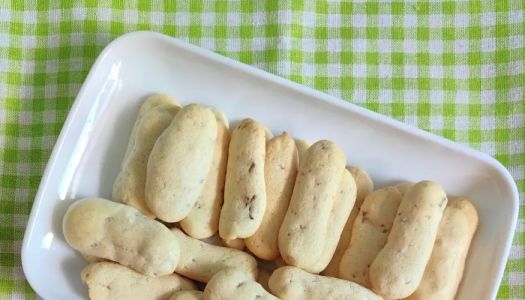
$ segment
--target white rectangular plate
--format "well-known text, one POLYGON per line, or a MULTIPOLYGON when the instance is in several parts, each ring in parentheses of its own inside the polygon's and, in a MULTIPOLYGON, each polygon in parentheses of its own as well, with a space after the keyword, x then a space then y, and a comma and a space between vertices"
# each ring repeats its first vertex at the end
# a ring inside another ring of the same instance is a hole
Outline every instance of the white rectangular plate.
POLYGON ((80 271, 86 263, 65 243, 61 228, 63 215, 67 207, 76 199, 88 196, 110 197, 113 182, 116 177, 139 106, 148 94, 159 92, 173 95, 184 104, 195 102, 217 107, 233 121, 251 117, 265 124, 276 134, 286 130, 295 137, 310 140, 329 139, 339 144, 346 153, 349 164, 361 167, 368 171, 377 187, 404 181, 435 180, 442 184, 448 193, 467 196, 474 202, 479 211, 480 225, 469 254, 464 278, 457 299, 491 299, 495 297, 506 263, 518 215, 518 191, 508 171, 491 157, 316 91, 160 34, 148 32, 134 32, 118 38, 103 51, 92 68, 69 114, 43 176, 33 207, 25 235, 22 252, 23 269, 31 285, 39 295, 47 299, 72 299, 87 298, 87 290, 80 281, 80 271))

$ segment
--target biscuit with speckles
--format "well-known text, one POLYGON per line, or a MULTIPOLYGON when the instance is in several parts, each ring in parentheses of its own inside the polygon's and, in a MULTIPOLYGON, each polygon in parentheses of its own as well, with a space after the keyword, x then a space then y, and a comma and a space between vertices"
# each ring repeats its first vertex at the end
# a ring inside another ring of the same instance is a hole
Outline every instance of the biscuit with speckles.
POLYGON ((73 248, 83 253, 117 262, 136 271, 149 276, 159 276, 173 273, 179 260, 180 252, 178 241, 169 230, 162 224, 143 215, 134 208, 120 203, 98 198, 87 198, 77 201, 70 206, 66 212, 63 221, 63 233, 68 244, 73 248))
POLYGON ((333 207, 338 193, 346 162, 345 155, 337 145, 329 141, 323 140, 314 144, 307 150, 304 160, 299 163, 299 169, 292 197, 286 214, 279 232, 278 243, 281 256, 288 264, 304 268, 312 266, 317 262, 325 248, 325 240, 333 207))
POLYGON ((148 217, 155 218, 155 215, 150 211, 145 202, 145 186, 148 160, 152 149, 157 139, 169 125, 173 118, 180 108, 176 100, 166 95, 156 94, 147 98, 141 107, 131 133, 126 152, 122 162, 120 171, 113 186, 112 195, 112 199, 126 204, 135 208, 148 217))
POLYGON ((150 210, 161 220, 167 222, 176 222, 185 218, 190 212, 203 190, 206 179, 212 166, 215 149, 217 133, 217 123, 215 115, 210 109, 198 104, 191 104, 184 107, 177 113, 168 127, 158 138, 152 150, 148 161, 146 183, 145 187, 146 203, 150 210))
POLYGON ((92 300, 118 300, 122 299, 137 300, 167 300, 173 292, 182 290, 195 289, 196 287, 193 282, 176 274, 171 274, 158 277, 152 277, 144 275, 118 264, 110 262, 99 262, 86 266, 81 273, 81 280, 88 286, 89 298, 92 300))
POLYGON ((335 277, 339 277, 339 267, 343 254, 348 247, 351 238, 353 225, 362 204, 365 198, 373 189, 373 182, 367 173, 362 169, 354 167, 347 167, 354 179, 356 186, 356 198, 355 203, 345 225, 334 254, 329 264, 321 273, 322 275, 335 277))
POLYGON ((229 149, 228 160, 225 184, 224 201, 220 216, 219 225, 219 233, 220 237, 226 240, 231 240, 239 238, 246 238, 254 234, 261 224, 266 208, 266 195, 264 173, 266 139, 265 127, 251 119, 243 119, 232 132, 229 149))
POLYGON ((400 204, 385 246, 378 254, 369 269, 369 277, 373 291, 389 299, 398 299, 408 297, 417 289, 422 278, 427 264, 430 258, 443 212, 447 204, 447 198, 445 192, 437 183, 430 181, 421 181, 407 191, 400 204))
POLYGON ((228 121, 222 112, 214 111, 217 121, 217 135, 214 153, 213 164, 207 176, 205 184, 202 191, 197 200, 192 210, 180 223, 181 228, 189 235, 198 239, 202 239, 210 237, 216 233, 218 228, 220 212, 223 201, 225 177, 230 137, 228 121))
POLYGON ((209 300, 275 300, 279 299, 268 292, 256 281, 245 273, 237 269, 224 269, 213 276, 206 286, 204 292, 204 299, 209 300))
POLYGON ((305 300, 333 299, 352 300, 378 300, 383 299, 371 291, 355 283, 348 281, 331 277, 312 274, 305 271, 299 268, 291 266, 288 266, 279 268, 273 272, 269 280, 270 291, 283 300, 294 300, 298 299, 305 300))
POLYGON ((236 268, 241 270, 253 279, 257 278, 257 261, 248 253, 234 249, 212 245, 188 236, 179 229, 173 227, 172 233, 176 238, 180 246, 181 252, 180 258, 175 271, 184 276, 202 282, 208 282, 212 276, 221 270, 227 268, 236 268))
POLYGON ((444 212, 438 231, 430 259, 426 267, 423 278, 416 291, 405 299, 416 300, 439 300, 454 299, 459 285, 463 276, 464 267, 471 241, 476 231, 478 224, 478 215, 475 207, 467 198, 449 198, 449 202, 444 212))
POLYGON ((297 152, 294 140, 286 132, 271 139, 266 146, 265 173, 266 195, 267 199, 266 210, 261 224, 257 230, 252 236, 245 239, 246 246, 253 254, 262 259, 269 260, 275 259, 279 257, 278 240, 278 233, 287 210, 294 186, 297 172, 298 159, 297 152))
POLYGON ((349 246, 345 251, 340 262, 339 269, 339 274, 340 278, 355 282, 365 287, 370 288, 369 275, 369 268, 379 252, 385 245, 400 203, 402 198, 398 190, 394 187, 388 187, 374 191, 369 194, 364 201, 354 224, 351 239, 349 246))

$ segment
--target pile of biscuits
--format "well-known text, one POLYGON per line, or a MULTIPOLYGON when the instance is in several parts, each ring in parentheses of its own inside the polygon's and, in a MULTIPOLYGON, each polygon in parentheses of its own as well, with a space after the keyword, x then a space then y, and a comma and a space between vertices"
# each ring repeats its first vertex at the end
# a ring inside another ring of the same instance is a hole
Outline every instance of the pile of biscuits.
POLYGON ((453 299, 460 283, 470 244, 478 225, 477 211, 469 200, 459 197, 448 197, 439 184, 431 181, 405 183, 374 190, 372 181, 364 170, 347 166, 345 154, 334 142, 322 140, 310 145, 304 141, 295 140, 285 132, 275 138, 265 126, 251 119, 241 120, 231 132, 227 118, 220 111, 198 104, 180 105, 171 97, 159 94, 148 97, 139 111, 112 195, 113 201, 99 198, 88 198, 77 201, 68 208, 63 220, 63 233, 69 245, 81 253, 90 264, 81 272, 81 279, 88 286, 90 299, 427 299, 453 299))

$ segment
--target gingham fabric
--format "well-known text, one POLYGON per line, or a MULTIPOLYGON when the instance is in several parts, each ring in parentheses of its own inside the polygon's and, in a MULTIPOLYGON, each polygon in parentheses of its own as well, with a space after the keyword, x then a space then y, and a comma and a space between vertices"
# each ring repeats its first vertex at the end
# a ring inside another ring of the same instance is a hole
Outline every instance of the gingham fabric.
MULTIPOLYGON (((25 280, 21 266, 20 247, 29 212, 44 168, 69 109, 94 59, 111 40, 126 32, 137 30, 153 30, 167 34, 274 73, 493 155, 510 170, 520 189, 522 208, 525 185, 525 56, 524 23, 525 0, 392 2, 288 1, 245 1, 241 2, 171 1, 155 4, 145 1, 70 1, 0 0, 0 299, 34 298, 35 294, 25 280)), ((513 246, 498 297, 502 299, 525 299, 525 214, 522 209, 513 246)))

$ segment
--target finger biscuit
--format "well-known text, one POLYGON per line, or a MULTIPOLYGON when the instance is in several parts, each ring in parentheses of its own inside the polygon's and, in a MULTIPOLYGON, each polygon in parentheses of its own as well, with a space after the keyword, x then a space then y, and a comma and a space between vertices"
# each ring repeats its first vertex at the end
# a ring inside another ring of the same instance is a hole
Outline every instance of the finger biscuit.
POLYGON ((198 290, 182 290, 174 293, 169 299, 170 300, 202 300, 204 299, 203 292, 198 290))
POLYGON ((217 135, 214 153, 213 163, 205 182, 203 189, 190 213, 180 223, 181 228, 189 235, 195 238, 200 239, 208 238, 216 233, 218 228, 220 212, 223 201, 225 176, 226 170, 228 150, 230 135, 228 128, 228 121, 222 112, 214 111, 217 121, 217 135))
POLYGON ((269 280, 270 291, 283 300, 293 300, 297 299, 308 300, 331 299, 364 300, 378 300, 382 299, 371 291, 357 284, 352 282, 331 277, 317 275, 311 274, 299 268, 291 266, 285 266, 274 271, 269 280))
POLYGON ((298 174, 289 207, 279 232, 278 242, 282 258, 289 264, 305 268, 314 265, 320 257, 324 248, 324 242, 332 210, 345 168, 345 155, 337 145, 328 141, 319 141, 311 146, 306 153, 304 161, 300 162, 298 174))
POLYGON ((73 203, 68 209, 63 220, 63 232, 66 240, 71 247, 85 254, 107 259, 129 267, 140 273, 151 276, 159 276, 173 273, 179 259, 180 252, 178 243, 170 231, 162 224, 143 215, 133 207, 100 198, 86 198, 73 203))
POLYGON ((379 252, 385 245, 400 203, 402 198, 398 190, 394 187, 387 187, 375 191, 369 194, 364 201, 354 224, 351 239, 349 246, 345 251, 340 262, 339 271, 340 278, 355 282, 365 287, 370 288, 369 275, 369 268, 379 252))
POLYGON ((315 264, 304 269, 313 273, 318 273, 327 267, 332 258, 337 246, 345 224, 354 205, 356 197, 356 185, 351 173, 347 170, 345 170, 341 181, 339 191, 331 211, 331 214, 324 241, 324 248, 321 255, 315 264))
POLYGON ((113 186, 112 197, 114 201, 122 202, 135 208, 148 217, 155 218, 155 215, 150 211, 145 202, 145 187, 147 168, 147 164, 150 153, 157 139, 168 126, 181 106, 171 97, 164 95, 157 94, 147 98, 141 107, 132 131, 125 155, 122 163, 120 171, 113 186))
POLYGON ((298 160, 296 147, 293 139, 286 132, 278 136, 273 138, 266 144, 265 176, 267 205, 265 213, 261 224, 257 230, 252 236, 245 239, 246 246, 252 253, 261 259, 270 260, 276 259, 279 255, 278 242, 278 232, 285 215, 292 194, 296 176, 298 160))
POLYGON ((304 160, 304 155, 306 152, 306 150, 312 145, 307 141, 305 140, 295 139, 295 142, 298 153, 298 158, 300 162, 303 158, 304 160))
POLYGON ((234 249, 212 245, 190 237, 186 235, 179 229, 173 227, 172 232, 179 244, 181 249, 181 255, 175 271, 184 276, 202 282, 208 282, 212 276, 221 270, 228 267, 240 269, 250 277, 254 279, 257 278, 257 260, 247 253, 234 249))
POLYGON ((355 203, 347 220, 340 238, 337 247, 331 260, 327 267, 323 270, 322 275, 335 277, 339 277, 339 267, 341 259, 350 242, 354 222, 359 212, 362 203, 364 199, 369 193, 373 191, 373 182, 367 173, 362 169, 354 167, 347 167, 354 179, 356 186, 356 198, 355 203))
POLYGON ((416 290, 421 280, 432 251, 438 228, 444 210, 447 204, 447 198, 445 192, 437 183, 429 181, 423 181, 416 184, 406 193, 401 202, 385 246, 379 253, 370 267, 369 276, 372 288, 375 292, 388 299, 398 299, 407 297, 416 290))
POLYGON ((151 277, 136 272, 119 264, 108 262, 100 262, 91 264, 84 268, 81 274, 82 281, 88 286, 90 300, 118 300, 122 299, 159 300, 168 299, 173 292, 182 290, 193 289, 197 288, 191 281, 176 274, 171 274, 158 277, 151 277))
POLYGON ((257 300, 279 300, 268 292, 258 283, 252 278, 245 273, 237 269, 229 269, 224 269, 213 276, 206 286, 204 292, 204 299, 209 300, 257 300))
POLYGON ((229 150, 224 197, 224 202, 221 212, 219 224, 219 233, 220 237, 227 240, 231 240, 239 238, 246 238, 254 234, 262 222, 266 207, 266 196, 264 176, 265 148, 266 144, 265 131, 265 127, 251 119, 245 119, 239 123, 232 133, 229 150))
POLYGON ((145 190, 146 196, 146 203, 152 212, 160 219, 166 222, 176 222, 181 220, 189 214, 202 191, 208 174, 211 168, 213 160, 217 134, 217 122, 215 116, 211 110, 201 105, 191 104, 182 108, 176 115, 166 130, 160 135, 151 152, 147 167, 147 174, 145 190))
POLYGON ((448 204, 444 211, 430 259, 426 267, 424 275, 416 291, 407 298, 413 300, 420 299, 431 300, 454 299, 459 285, 463 276, 465 262, 471 242, 478 225, 478 215, 476 209, 472 203, 465 198, 449 198, 448 204))

